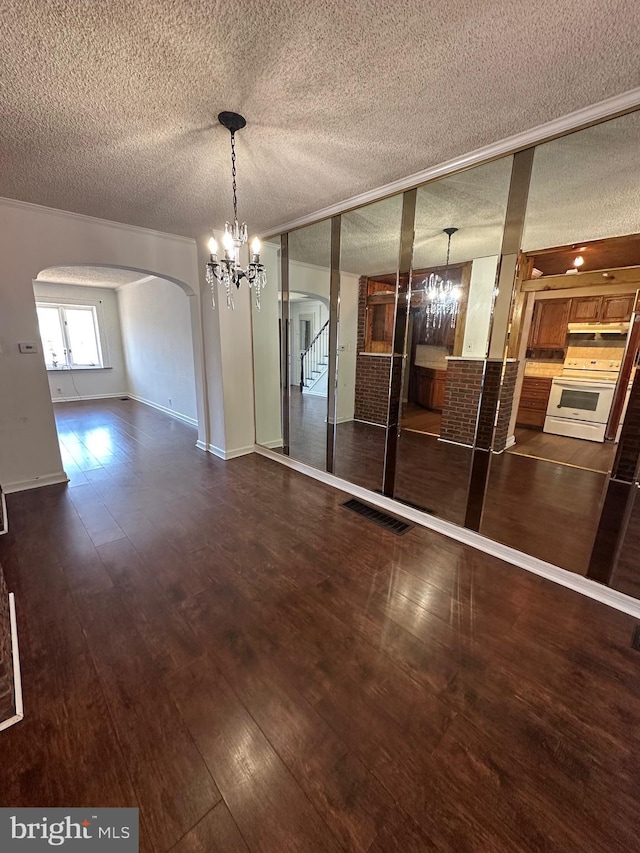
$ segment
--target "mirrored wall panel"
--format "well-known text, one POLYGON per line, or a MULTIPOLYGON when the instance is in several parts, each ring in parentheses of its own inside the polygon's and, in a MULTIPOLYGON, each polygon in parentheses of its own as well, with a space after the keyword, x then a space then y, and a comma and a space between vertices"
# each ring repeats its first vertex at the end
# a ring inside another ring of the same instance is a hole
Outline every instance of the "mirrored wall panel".
POLYGON ((509 157, 419 187, 417 191, 411 287, 399 448, 394 497, 457 524, 464 524, 469 479, 492 316, 513 158, 509 157))
POLYGON ((513 401, 506 449, 493 454, 481 530, 485 535, 576 573, 587 574, 607 482, 619 441, 638 354, 638 327, 632 322, 637 288, 640 284, 640 154, 637 142, 640 125, 639 114, 631 114, 541 145, 535 150, 521 252, 512 307, 508 354, 517 366, 515 378, 507 391, 513 401))
POLYGON ((281 246, 279 236, 262 243, 261 259, 266 268, 267 284, 261 295, 261 306, 258 311, 252 299, 252 312, 256 443, 275 450, 282 450, 283 444, 281 394, 281 320, 280 311, 281 301, 280 258, 281 246))
POLYGON ((325 220, 290 233, 288 238, 289 260, 288 266, 289 302, 289 438, 290 456, 319 469, 326 470, 327 419, 329 370, 329 312, 331 245, 331 220, 325 220))
POLYGON ((386 432, 388 422, 393 333, 396 314, 396 295, 403 196, 398 195, 343 214, 341 218, 337 388, 336 407, 335 473, 340 477, 373 490, 382 489, 386 432))

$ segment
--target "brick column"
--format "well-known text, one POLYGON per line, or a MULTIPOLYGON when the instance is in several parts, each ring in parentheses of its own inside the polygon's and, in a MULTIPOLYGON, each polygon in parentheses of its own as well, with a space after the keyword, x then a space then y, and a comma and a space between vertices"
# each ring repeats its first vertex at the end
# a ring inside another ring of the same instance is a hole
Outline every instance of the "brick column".
POLYGON ((462 358, 448 358, 447 363, 447 372, 440 435, 441 439, 473 447, 475 439, 478 408, 481 392, 485 360, 462 358))
POLYGON ((364 353, 365 345, 366 311, 368 277, 361 277, 359 281, 358 316, 354 419, 387 427, 389 392, 389 386, 391 371, 391 355, 369 354, 364 353))

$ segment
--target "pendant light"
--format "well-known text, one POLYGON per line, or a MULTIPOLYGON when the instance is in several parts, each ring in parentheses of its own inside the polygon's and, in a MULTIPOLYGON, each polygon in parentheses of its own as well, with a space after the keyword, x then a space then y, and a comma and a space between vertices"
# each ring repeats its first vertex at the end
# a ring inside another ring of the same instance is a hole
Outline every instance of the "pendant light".
POLYGON ((427 322, 431 328, 441 327, 445 317, 450 319, 450 324, 454 327, 459 308, 460 288, 452 283, 449 277, 449 270, 451 243, 452 236, 460 229, 454 227, 448 227, 442 230, 447 236, 447 248, 444 278, 435 273, 431 273, 428 278, 424 280, 423 285, 424 292, 427 298, 426 315, 427 322))
POLYGON ((223 111, 218 116, 219 122, 230 132, 231 142, 231 156, 233 203, 233 223, 225 222, 223 241, 223 256, 218 259, 218 245, 212 234, 208 244, 209 259, 206 265, 206 280, 211 289, 212 303, 215 309, 215 285, 220 283, 225 289, 227 307, 234 308, 233 288, 239 289, 243 277, 254 291, 256 308, 260 310, 260 294, 266 283, 266 271, 260 260, 260 241, 256 237, 251 244, 250 261, 245 271, 240 265, 239 250, 248 240, 246 223, 240 224, 238 220, 237 203, 235 133, 246 126, 245 117, 233 112, 223 111))

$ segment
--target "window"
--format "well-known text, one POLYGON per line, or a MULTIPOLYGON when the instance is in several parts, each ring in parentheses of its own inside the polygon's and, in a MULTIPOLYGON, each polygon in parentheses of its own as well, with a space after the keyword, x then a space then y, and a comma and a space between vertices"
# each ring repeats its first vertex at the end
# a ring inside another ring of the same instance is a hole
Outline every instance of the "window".
POLYGON ((90 306, 37 303, 37 313, 45 361, 47 369, 84 368, 99 368, 103 366, 96 312, 95 307, 90 306))

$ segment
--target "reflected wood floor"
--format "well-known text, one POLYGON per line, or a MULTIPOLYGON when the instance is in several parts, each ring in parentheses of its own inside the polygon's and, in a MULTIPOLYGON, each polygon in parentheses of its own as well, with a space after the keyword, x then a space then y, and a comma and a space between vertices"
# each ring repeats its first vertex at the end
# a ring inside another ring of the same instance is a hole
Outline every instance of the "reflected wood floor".
POLYGON ((11 532, 0 540, 0 561, 17 600, 26 719, 1 735, 0 806, 140 806, 144 853, 369 851, 373 853, 530 851, 628 853, 639 848, 640 655, 629 648, 634 619, 422 528, 399 538, 339 507, 345 495, 255 454, 225 463, 194 448, 195 430, 137 402, 100 401, 55 407, 70 483, 8 496, 11 532))
MULTIPOLYGON (((508 452, 492 456, 487 499, 481 527, 483 535, 576 573, 586 574, 593 542, 600 516, 602 498, 607 479, 606 474, 508 452)), ((439 441, 434 435, 403 429, 400 437, 394 497, 463 526, 472 454, 471 448, 439 441)), ((379 490, 382 485, 385 434, 382 428, 358 422, 347 422, 337 426, 335 474, 370 490, 379 490)), ((291 434, 290 451, 292 457, 324 470, 326 434, 326 400, 301 394, 291 388, 291 434)), ((562 442, 594 445, 578 451, 596 465, 596 454, 611 454, 614 448, 545 434, 546 450, 560 456, 570 453, 562 442)), ((410 411, 415 417, 415 406, 410 405, 410 411)))

